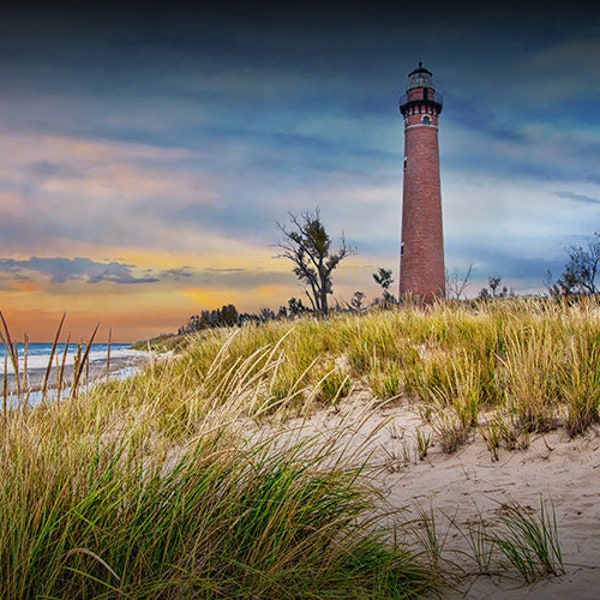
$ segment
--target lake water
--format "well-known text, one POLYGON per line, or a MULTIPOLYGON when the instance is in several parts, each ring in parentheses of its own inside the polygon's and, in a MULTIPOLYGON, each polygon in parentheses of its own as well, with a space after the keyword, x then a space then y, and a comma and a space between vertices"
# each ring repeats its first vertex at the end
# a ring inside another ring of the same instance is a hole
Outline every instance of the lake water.
MULTIPOLYGON (((34 406, 42 401, 41 386, 49 362, 52 349, 52 343, 30 343, 28 347, 26 393, 16 396, 16 380, 11 359, 6 360, 7 353, 4 347, 0 345, 0 383, 3 387, 5 377, 4 373, 5 361, 7 368, 8 395, 6 399, 9 409, 18 406, 26 397, 28 406, 34 406)), ((132 350, 129 344, 110 344, 110 379, 121 379, 132 375, 140 370, 142 365, 149 357, 148 352, 132 350)), ((77 353, 77 344, 68 344, 62 343, 57 346, 52 362, 52 371, 49 381, 49 387, 46 398, 51 401, 57 398, 56 381, 66 347, 65 376, 61 397, 68 395, 73 370, 74 358, 77 353)), ((105 379, 108 344, 98 343, 91 346, 89 356, 89 368, 81 383, 86 383, 88 373, 92 380, 105 379)), ((21 342, 17 346, 19 358, 19 379, 22 380, 24 364, 24 346, 21 342)), ((85 350, 85 344, 82 348, 82 357, 85 350)))
MULTIPOLYGON (((28 346, 28 353, 27 360, 29 372, 47 368, 53 344, 42 342, 31 342, 28 346)), ((91 345, 89 357, 90 364, 105 362, 107 357, 108 343, 95 343, 91 345)), ((130 344, 111 344, 110 349, 111 359, 121 359, 143 353, 130 349, 130 344)), ((72 366, 77 352, 77 344, 69 344, 67 349, 66 366, 72 366)), ((65 343, 59 343, 54 354, 53 365, 61 364, 66 345, 65 343)), ((19 369, 23 369, 24 359, 24 343, 18 343, 17 348, 19 359, 19 369)), ((4 346, 0 344, 0 374, 4 373, 6 350, 4 346)), ((9 357, 7 372, 11 375, 14 371, 9 357)), ((86 349, 86 345, 82 346, 82 356, 86 349)))

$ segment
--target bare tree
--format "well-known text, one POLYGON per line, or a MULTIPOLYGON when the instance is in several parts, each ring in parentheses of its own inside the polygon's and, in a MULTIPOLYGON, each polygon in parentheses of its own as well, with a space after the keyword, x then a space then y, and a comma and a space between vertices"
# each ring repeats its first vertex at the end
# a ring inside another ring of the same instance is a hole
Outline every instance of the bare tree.
POLYGON ((289 259, 294 265, 293 271, 299 281, 307 285, 306 292, 314 311, 326 316, 329 312, 328 295, 332 294, 332 274, 343 259, 355 253, 355 249, 349 246, 342 235, 339 249, 335 253, 331 248, 331 240, 320 218, 319 208, 312 212, 305 212, 299 215, 290 214, 291 229, 277 222, 277 226, 284 235, 284 239, 276 245, 283 251, 277 256, 289 259))
POLYGON ((451 276, 446 272, 446 290, 447 298, 450 299, 460 300, 462 296, 470 284, 470 280, 473 272, 473 263, 470 263, 465 271, 454 270, 451 276))
POLYGON ((600 233, 595 233, 589 241, 587 247, 573 245, 568 250, 569 258, 564 268, 563 274, 554 284, 550 283, 552 274, 548 273, 548 288, 551 295, 556 296, 578 294, 597 294, 600 290, 596 281, 600 273, 600 233))

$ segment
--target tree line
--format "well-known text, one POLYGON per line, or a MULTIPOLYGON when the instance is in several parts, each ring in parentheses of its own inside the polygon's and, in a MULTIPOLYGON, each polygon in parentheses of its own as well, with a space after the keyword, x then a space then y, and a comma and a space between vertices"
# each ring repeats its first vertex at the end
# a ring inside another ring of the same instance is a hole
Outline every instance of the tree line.
POLYGON ((276 313, 268 307, 263 308, 257 313, 240 313, 232 303, 213 310, 202 310, 199 314, 191 316, 186 324, 181 326, 178 331, 178 334, 186 334, 208 329, 237 326, 242 326, 248 323, 261 324, 272 320, 293 318, 311 311, 298 299, 293 297, 288 300, 287 306, 281 305, 276 313))

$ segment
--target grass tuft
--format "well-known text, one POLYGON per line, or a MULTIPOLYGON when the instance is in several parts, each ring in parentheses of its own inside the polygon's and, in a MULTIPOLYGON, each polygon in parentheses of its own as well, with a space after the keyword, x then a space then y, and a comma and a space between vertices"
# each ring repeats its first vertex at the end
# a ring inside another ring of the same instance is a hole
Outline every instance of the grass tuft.
POLYGON ((517 504, 502 504, 499 519, 501 530, 491 533, 488 537, 489 542, 495 545, 509 563, 516 568, 523 577, 526 583, 532 583, 540 579, 550 576, 559 576, 565 573, 563 560, 559 542, 556 516, 553 506, 549 512, 545 500, 541 500, 539 518, 522 506, 517 504))

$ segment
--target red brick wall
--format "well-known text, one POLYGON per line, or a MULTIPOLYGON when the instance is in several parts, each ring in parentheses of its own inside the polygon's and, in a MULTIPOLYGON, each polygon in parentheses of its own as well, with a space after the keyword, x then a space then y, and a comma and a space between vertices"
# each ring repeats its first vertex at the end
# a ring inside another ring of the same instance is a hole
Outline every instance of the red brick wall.
POLYGON ((424 107, 415 107, 413 114, 408 114, 405 120, 405 157, 403 173, 402 240, 399 286, 401 296, 410 292, 426 302, 431 302, 436 297, 443 296, 445 288, 445 277, 438 144, 438 117, 435 110, 429 105, 431 124, 424 125, 421 118, 427 114, 424 107))

